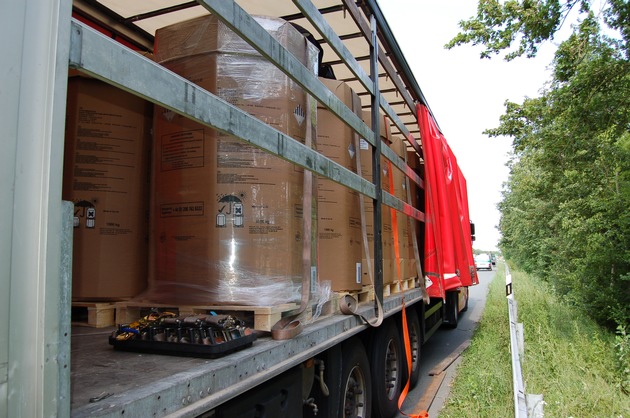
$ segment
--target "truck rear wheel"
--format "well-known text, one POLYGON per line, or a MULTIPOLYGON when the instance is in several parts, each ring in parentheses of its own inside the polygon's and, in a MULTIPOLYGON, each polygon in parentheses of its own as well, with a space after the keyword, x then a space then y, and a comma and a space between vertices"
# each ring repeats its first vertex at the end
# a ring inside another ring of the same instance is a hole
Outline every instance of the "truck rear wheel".
POLYGON ((362 342, 357 338, 353 338, 343 345, 342 353, 341 397, 340 410, 337 416, 347 418, 369 418, 371 415, 372 389, 369 363, 367 355, 362 342))
POLYGON ((462 313, 467 311, 468 310, 469 300, 469 287, 465 287, 465 304, 461 311, 462 313))
POLYGON ((456 328, 458 324, 459 313, 458 300, 459 292, 455 291, 451 291, 446 293, 445 316, 445 322, 449 328, 456 328))
POLYGON ((401 391, 403 370, 402 363, 404 356, 398 328, 393 320, 389 319, 376 329, 372 337, 371 352, 371 361, 373 396, 373 416, 381 418, 389 418, 395 415, 397 411, 397 402, 401 391))

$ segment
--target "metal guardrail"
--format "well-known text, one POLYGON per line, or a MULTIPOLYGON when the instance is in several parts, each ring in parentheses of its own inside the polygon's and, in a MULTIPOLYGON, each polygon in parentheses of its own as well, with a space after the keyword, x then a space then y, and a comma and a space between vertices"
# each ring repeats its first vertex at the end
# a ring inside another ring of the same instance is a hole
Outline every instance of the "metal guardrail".
POLYGON ((511 357, 513 376, 515 418, 542 418, 544 415, 543 409, 544 403, 542 394, 526 394, 522 376, 521 359, 524 355, 524 329, 522 323, 517 322, 518 313, 517 302, 514 297, 512 283, 512 277, 506 262, 505 266, 506 272, 506 296, 508 300, 508 308, 510 327, 510 341, 511 357))

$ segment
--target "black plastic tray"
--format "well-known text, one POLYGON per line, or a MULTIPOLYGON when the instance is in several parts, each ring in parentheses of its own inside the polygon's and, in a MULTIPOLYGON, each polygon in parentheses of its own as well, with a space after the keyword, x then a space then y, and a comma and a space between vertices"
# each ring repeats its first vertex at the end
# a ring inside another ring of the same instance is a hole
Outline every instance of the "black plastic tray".
POLYGON ((223 356, 237 350, 243 349, 252 345, 256 338, 256 333, 251 334, 218 344, 209 345, 199 344, 141 340, 140 339, 118 340, 113 336, 109 336, 109 344, 118 350, 129 351, 134 351, 146 353, 161 354, 194 357, 215 358, 223 356))

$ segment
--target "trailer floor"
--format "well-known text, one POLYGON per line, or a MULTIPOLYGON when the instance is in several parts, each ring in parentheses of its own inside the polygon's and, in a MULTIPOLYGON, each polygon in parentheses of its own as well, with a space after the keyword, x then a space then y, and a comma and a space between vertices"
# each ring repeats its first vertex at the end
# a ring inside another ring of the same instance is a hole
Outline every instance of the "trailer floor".
MULTIPOLYGON (((367 327, 363 321, 352 315, 327 315, 306 326, 298 336, 288 340, 272 340, 268 333, 262 333, 251 346, 215 359, 141 353, 116 350, 109 344, 108 338, 115 329, 114 327, 100 329, 77 326, 72 327, 71 346, 71 416, 78 418, 100 416, 163 416, 185 409, 185 416, 196 416, 289 369, 356 334, 367 327), (99 401, 90 402, 91 398, 101 397, 105 394, 112 395, 99 401)), ((400 310, 403 293, 386 297, 383 304, 385 318, 400 310)), ((420 301, 422 295, 419 289, 413 289, 406 292, 405 300, 410 304, 420 301)), ((369 318, 374 313, 373 302, 359 304, 358 312, 369 318)))
POLYGON ((209 359, 139 353, 116 350, 107 342, 115 327, 97 329, 87 327, 77 326, 72 328, 71 351, 71 409, 75 409, 89 403, 90 398, 97 397, 105 393, 118 394, 149 385, 153 381, 165 379, 183 370, 199 367, 213 360, 209 359))

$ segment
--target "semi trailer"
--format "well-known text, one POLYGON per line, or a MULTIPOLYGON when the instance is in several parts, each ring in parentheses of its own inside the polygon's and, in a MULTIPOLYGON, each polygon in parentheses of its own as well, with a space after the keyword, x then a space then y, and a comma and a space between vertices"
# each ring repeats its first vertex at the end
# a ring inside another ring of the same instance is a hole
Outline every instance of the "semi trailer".
POLYGON ((397 413, 402 396, 418 381, 422 347, 440 326, 456 327, 459 315, 468 307, 468 287, 477 283, 465 179, 376 0, 203 0, 184 2, 173 0, 26 0, 2 5, 0 121, 3 128, 1 229, 0 416, 356 417, 391 417, 397 413), (98 319, 79 325, 72 313, 87 307, 88 316, 109 312, 114 322, 98 319))

